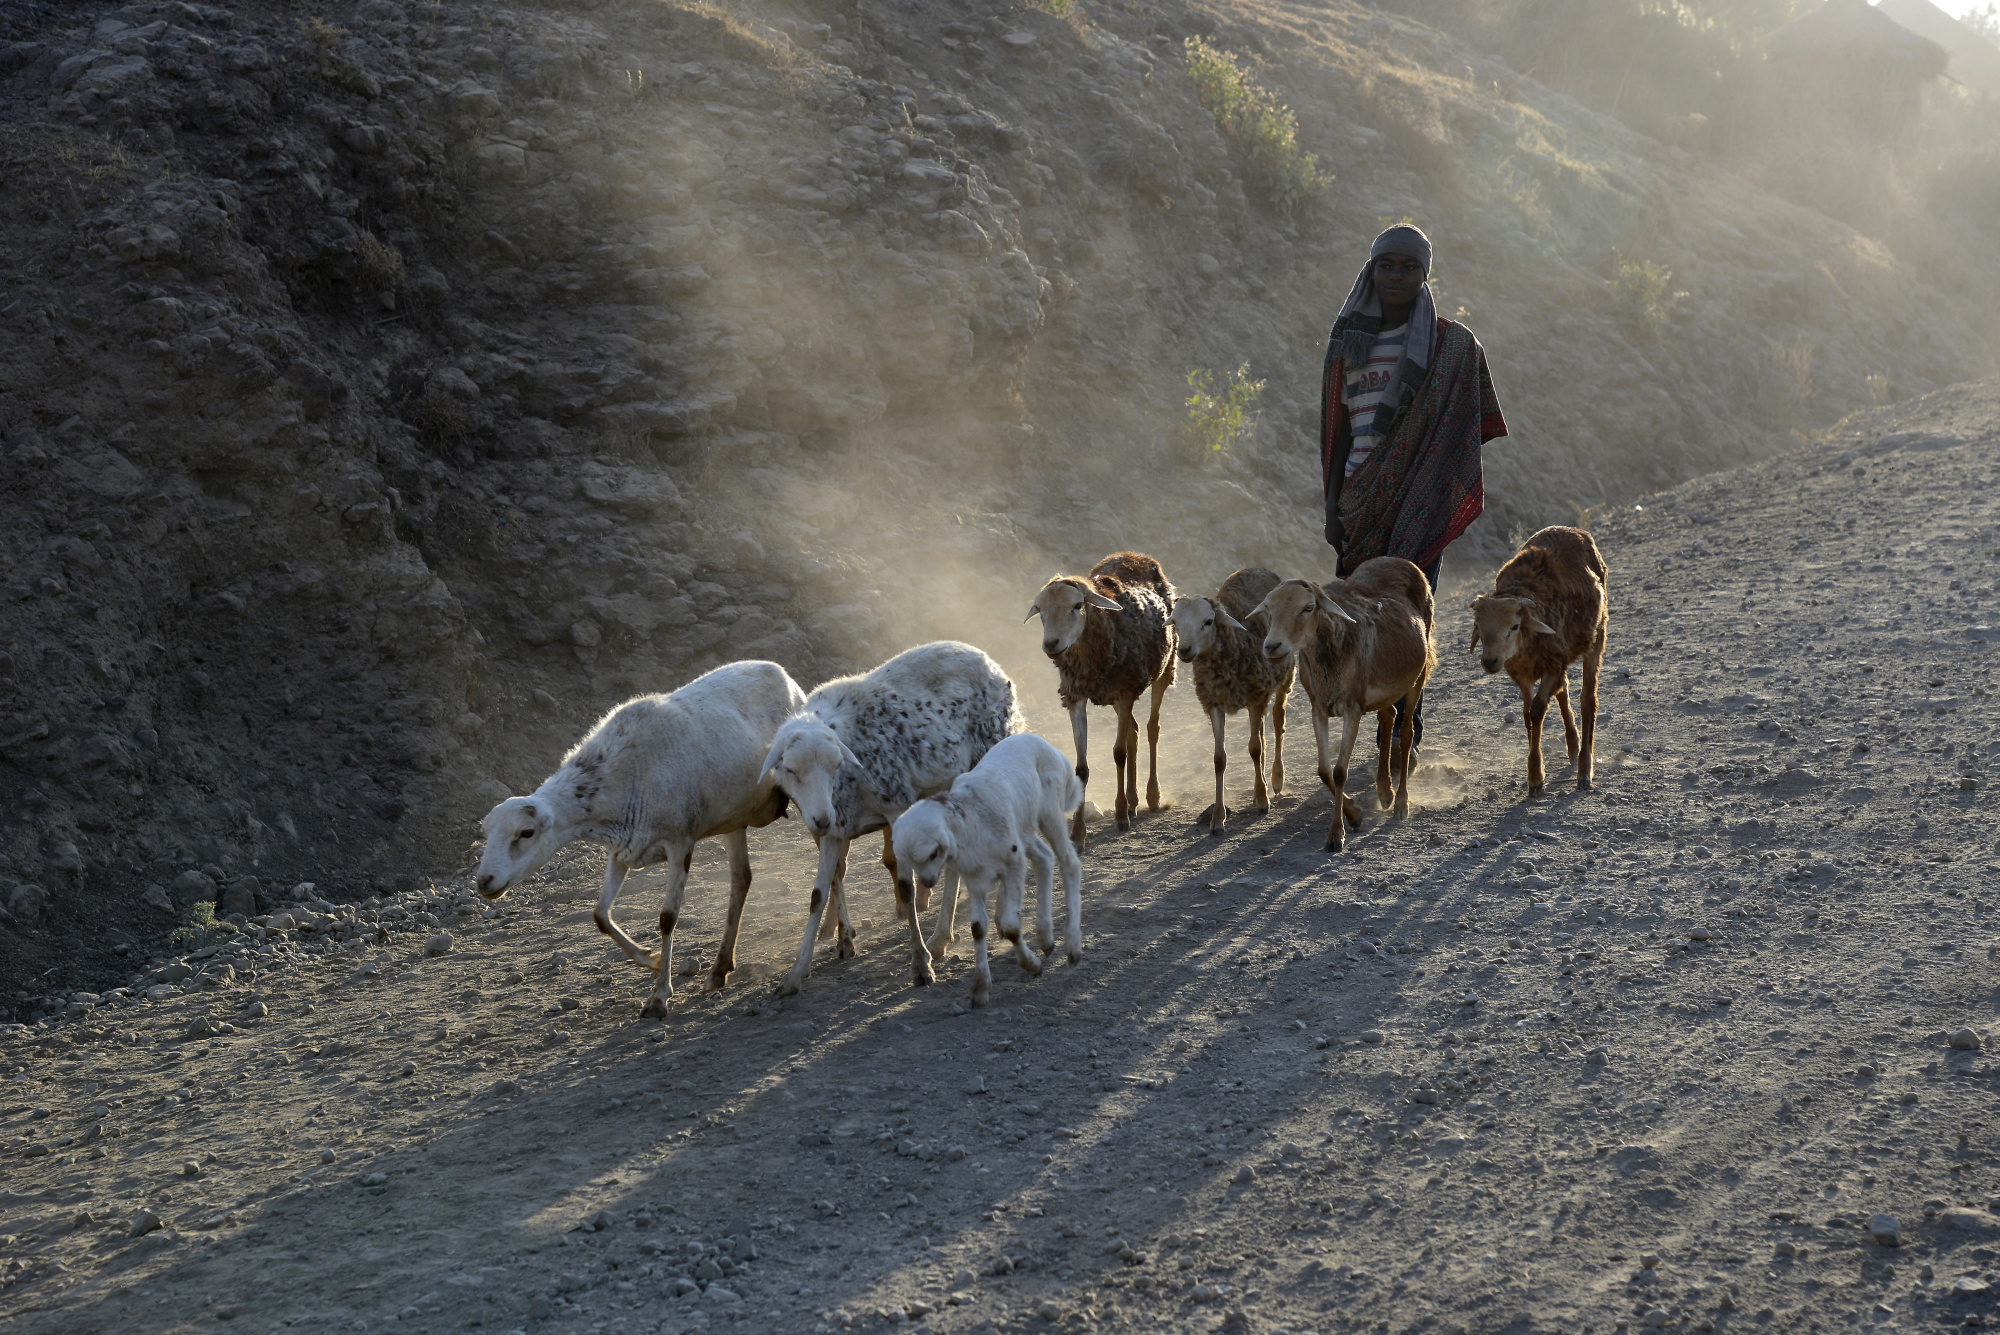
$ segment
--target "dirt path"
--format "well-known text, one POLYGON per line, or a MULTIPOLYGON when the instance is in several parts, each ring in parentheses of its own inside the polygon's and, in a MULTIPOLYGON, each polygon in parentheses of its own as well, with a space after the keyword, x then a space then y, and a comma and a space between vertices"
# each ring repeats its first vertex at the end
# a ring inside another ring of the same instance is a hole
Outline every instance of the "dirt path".
MULTIPOLYGON (((1420 1331, 1882 1328, 1995 1319, 1996 1068, 1944 1035, 1994 1023, 1994 574, 2000 391, 1981 385, 1933 396, 1776 464, 1693 484, 1600 523, 1615 598, 1597 789, 1577 795, 1559 764, 1546 796, 1526 801, 1516 699, 1463 656, 1464 583, 1441 600, 1441 655, 1414 818, 1370 827, 1337 859, 1319 851, 1328 810, 1301 720, 1288 745, 1292 794, 1220 841, 1199 834, 1207 746, 1186 688, 1170 701, 1181 806, 1090 844, 1084 964, 1033 980, 999 967, 994 1009, 964 1014, 965 960, 914 992, 879 870, 855 875, 865 953, 818 966, 803 997, 773 1001, 811 873, 795 825, 761 832, 744 967, 727 995, 683 995, 665 1026, 636 1020, 641 981, 587 925, 594 861, 578 855, 485 918, 455 887, 411 908, 448 922, 457 944, 427 957, 428 923, 396 917, 225 954, 237 976, 158 1000, 108 997, 76 1019, 6 1032, 0 1320, 24 1332, 170 1331, 202 1327, 620 1332, 761 1329, 1420 1331), (1900 1248, 1871 1239, 1875 1213, 1897 1217, 1900 1248), (141 1210, 163 1226, 131 1238, 141 1210)), ((709 852, 689 918, 695 942, 712 947, 724 873, 709 852)))

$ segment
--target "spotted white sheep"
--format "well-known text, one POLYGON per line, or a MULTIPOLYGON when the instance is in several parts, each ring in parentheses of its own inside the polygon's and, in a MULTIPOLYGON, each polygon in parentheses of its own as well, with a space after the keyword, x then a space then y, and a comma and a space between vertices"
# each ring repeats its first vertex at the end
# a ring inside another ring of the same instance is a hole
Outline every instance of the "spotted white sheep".
POLYGON ((475 883, 481 896, 495 900, 544 865, 557 850, 578 838, 609 849, 604 885, 594 916, 596 924, 639 966, 656 972, 655 984, 641 1014, 661 1017, 672 988, 671 954, 694 848, 703 838, 722 837, 730 853, 731 891, 726 930, 710 974, 710 987, 722 989, 735 965, 735 945, 751 880, 747 828, 766 826, 785 811, 786 797, 774 787, 762 763, 781 724, 805 706, 807 697, 779 664, 751 661, 721 666, 668 695, 647 695, 625 702, 605 716, 534 793, 498 803, 483 820, 486 840, 475 883), (666 891, 659 918, 663 944, 658 952, 646 951, 613 921, 612 906, 630 870, 658 862, 667 863, 666 891))
MULTIPOLYGON (((1067 910, 1065 953, 1070 964, 1081 960, 1081 861, 1066 831, 1068 818, 1083 802, 1083 785, 1057 747, 1035 734, 1022 733, 997 743, 974 769, 956 779, 949 791, 914 803, 893 826, 900 876, 916 887, 932 887, 954 870, 968 895, 976 964, 971 1000, 974 1007, 985 1004, 990 994, 988 896, 998 899, 998 935, 1014 944, 1019 964, 1031 974, 1041 974, 1044 960, 1023 940, 1021 919, 1028 868, 1033 867, 1039 889, 1039 945, 1045 954, 1055 949, 1053 867, 1061 865, 1067 910)), ((955 896, 947 888, 940 921, 948 925, 955 908, 955 896)))
MULTIPOLYGON (((834 679, 813 690, 800 712, 779 727, 764 765, 764 776, 795 803, 807 829, 818 842, 819 864, 798 962, 779 989, 782 995, 797 994, 810 970, 814 945, 829 899, 837 900, 840 957, 854 954, 853 932, 842 890, 849 843, 868 832, 887 829, 914 801, 947 788, 1003 738, 1023 729, 1012 682, 995 661, 972 645, 942 640, 908 650, 865 674, 834 679)), ((913 982, 920 987, 934 981, 930 950, 923 938, 914 901, 906 899, 898 877, 898 909, 910 922, 913 982)), ((893 840, 885 837, 883 861, 896 874, 893 840)), ((947 920, 940 948, 950 940, 947 920)))

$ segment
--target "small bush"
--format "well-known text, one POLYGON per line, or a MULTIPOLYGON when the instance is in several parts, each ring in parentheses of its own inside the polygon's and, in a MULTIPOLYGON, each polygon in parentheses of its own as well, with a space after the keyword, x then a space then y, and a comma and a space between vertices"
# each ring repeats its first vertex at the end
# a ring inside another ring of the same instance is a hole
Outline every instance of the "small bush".
POLYGON ((1320 170, 1314 157, 1297 143, 1295 114, 1249 77, 1233 56, 1195 37, 1186 42, 1187 66, 1201 104, 1210 111, 1222 132, 1240 146, 1247 160, 1249 178, 1274 206, 1289 215, 1323 197, 1332 179, 1320 170))
POLYGON ((1620 262, 1611 283, 1613 294, 1622 313, 1635 327, 1648 334, 1656 333, 1688 293, 1671 290, 1671 270, 1655 262, 1620 262))
POLYGON ((169 938, 169 946, 176 948, 198 948, 211 937, 235 933, 238 929, 231 923, 215 919, 215 903, 206 900, 196 903, 191 912, 189 922, 175 930, 169 938))
POLYGON ((1266 382, 1248 379, 1248 366, 1245 362, 1230 375, 1219 394, 1212 374, 1206 369, 1190 370, 1186 379, 1191 392, 1186 401, 1187 417, 1185 428, 1188 437, 1201 451, 1218 453, 1227 449, 1239 439, 1247 423, 1249 414, 1266 382))
POLYGON ((364 228, 357 229, 356 248, 357 276, 364 285, 374 291, 393 290, 403 274, 403 261, 400 252, 383 242, 370 231, 364 228))
POLYGON ((477 427, 477 417, 470 406, 449 394, 437 389, 427 388, 398 409, 398 415, 419 433, 420 437, 434 446, 448 446, 458 444, 472 435, 477 427))

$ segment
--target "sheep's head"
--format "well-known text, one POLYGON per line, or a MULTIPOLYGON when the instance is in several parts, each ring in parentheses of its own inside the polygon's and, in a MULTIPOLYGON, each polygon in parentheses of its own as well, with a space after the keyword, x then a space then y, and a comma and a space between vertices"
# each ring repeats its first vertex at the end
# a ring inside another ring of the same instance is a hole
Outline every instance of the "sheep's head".
POLYGON ((1481 665, 1488 674, 1495 673, 1520 650, 1524 636, 1531 633, 1548 634, 1556 633, 1538 616, 1535 599, 1483 593, 1468 605, 1474 616, 1469 650, 1480 655, 1481 665))
POLYGON ((829 725, 814 717, 801 714, 780 725, 762 771, 761 782, 773 783, 793 801, 809 831, 815 836, 827 834, 835 826, 834 786, 842 764, 860 765, 860 761, 829 725))
POLYGON ((557 829, 547 801, 533 797, 510 797, 493 808, 481 821, 486 840, 476 876, 477 893, 488 899, 496 899, 541 867, 568 840, 557 829))
POLYGON ((934 888, 957 851, 944 802, 938 798, 928 798, 913 804, 895 822, 892 833, 898 876, 926 890, 934 888))
POLYGON ((1216 640, 1216 627, 1218 623, 1240 630, 1245 628, 1218 603, 1210 599, 1196 596, 1184 596, 1175 599, 1171 614, 1180 660, 1191 663, 1214 647, 1216 640))
POLYGON ((1083 632, 1087 607, 1095 607, 1115 614, 1122 609, 1119 603, 1092 590, 1082 578, 1058 576, 1051 579, 1034 599, 1024 621, 1039 616, 1043 623, 1043 651, 1050 657, 1055 657, 1074 645, 1083 632))
POLYGON ((1303 579, 1281 581, 1252 612, 1252 617, 1262 615, 1268 628, 1263 643, 1264 652, 1269 659, 1277 662, 1294 653, 1311 637, 1320 614, 1351 624, 1354 619, 1331 598, 1323 588, 1303 579))

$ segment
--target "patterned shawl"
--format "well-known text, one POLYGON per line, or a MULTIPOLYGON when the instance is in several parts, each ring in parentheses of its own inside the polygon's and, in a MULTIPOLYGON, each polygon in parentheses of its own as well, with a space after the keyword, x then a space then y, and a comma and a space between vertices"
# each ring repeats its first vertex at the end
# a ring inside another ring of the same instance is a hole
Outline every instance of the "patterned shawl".
POLYGON ((1467 327, 1439 317, 1431 364, 1415 391, 1354 475, 1343 478, 1344 458, 1337 457, 1344 419, 1345 360, 1340 338, 1330 339, 1323 385, 1322 455, 1323 479, 1329 511, 1337 513, 1343 530, 1340 567, 1343 573, 1376 556, 1396 555, 1427 569, 1483 510, 1482 445, 1507 433, 1482 348, 1467 327))

